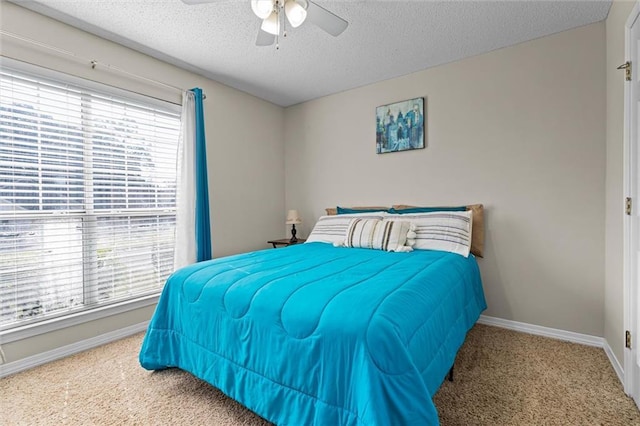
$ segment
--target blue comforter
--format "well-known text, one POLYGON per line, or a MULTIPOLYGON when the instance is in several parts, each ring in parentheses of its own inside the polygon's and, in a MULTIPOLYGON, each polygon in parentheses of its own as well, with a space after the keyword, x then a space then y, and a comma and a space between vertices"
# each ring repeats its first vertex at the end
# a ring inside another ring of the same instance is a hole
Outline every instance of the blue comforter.
POLYGON ((475 258, 437 251, 420 251, 397 253, 355 248, 338 248, 322 243, 307 243, 280 249, 263 250, 199 263, 178 270, 168 279, 142 345, 139 359, 144 368, 152 370, 179 367, 210 383, 264 418, 279 425, 420 425, 439 424, 432 398, 452 365, 466 334, 486 307, 479 271, 475 258))

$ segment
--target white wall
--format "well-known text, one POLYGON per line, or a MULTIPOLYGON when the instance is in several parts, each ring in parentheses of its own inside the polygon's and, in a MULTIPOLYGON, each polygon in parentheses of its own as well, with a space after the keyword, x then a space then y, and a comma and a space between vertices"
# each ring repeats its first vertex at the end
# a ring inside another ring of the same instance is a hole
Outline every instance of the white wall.
POLYGON ((325 207, 406 203, 422 205, 452 205, 483 203, 486 208, 486 256, 480 263, 488 305, 487 315, 598 336, 603 336, 605 153, 605 25, 601 22, 490 53, 290 107, 285 112, 286 206, 300 210, 306 222, 299 228, 304 236, 325 207), (426 97, 427 149, 375 155, 375 107, 416 97, 426 97))
POLYGON ((635 2, 631 1, 614 1, 606 21, 606 88, 607 92, 606 131, 606 216, 604 313, 604 336, 620 363, 624 361, 623 276, 623 170, 624 72, 615 68, 625 62, 625 24, 635 2))
MULTIPOLYGON (((284 180, 283 109, 265 101, 92 35, 7 2, 1 1, 0 25, 3 30, 70 51, 81 57, 89 58, 182 88, 201 87, 208 97, 204 103, 212 226, 212 248, 215 257, 256 249, 267 248, 266 240, 284 235, 284 180)), ((180 92, 149 84, 103 69, 92 70, 88 63, 64 57, 3 35, 0 39, 0 53, 5 56, 178 103, 182 100, 180 92)), ((124 314, 2 346, 9 362, 150 319, 153 310, 152 306, 124 314)))

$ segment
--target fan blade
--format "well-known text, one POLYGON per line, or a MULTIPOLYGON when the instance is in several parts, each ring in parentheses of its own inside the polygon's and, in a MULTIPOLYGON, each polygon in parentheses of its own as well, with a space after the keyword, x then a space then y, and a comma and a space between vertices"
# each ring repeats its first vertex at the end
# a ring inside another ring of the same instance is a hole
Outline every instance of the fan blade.
POLYGON ((188 5, 202 4, 207 3, 214 3, 219 1, 221 0, 180 0, 184 3, 188 5))
POLYGON ((313 23, 328 33, 334 36, 337 36, 343 32, 348 26, 348 22, 331 12, 316 4, 311 1, 308 1, 307 14, 307 20, 313 23))
POLYGON ((273 44, 275 40, 275 35, 266 32, 261 29, 258 29, 258 35, 256 41, 256 45, 259 46, 269 46, 273 44))

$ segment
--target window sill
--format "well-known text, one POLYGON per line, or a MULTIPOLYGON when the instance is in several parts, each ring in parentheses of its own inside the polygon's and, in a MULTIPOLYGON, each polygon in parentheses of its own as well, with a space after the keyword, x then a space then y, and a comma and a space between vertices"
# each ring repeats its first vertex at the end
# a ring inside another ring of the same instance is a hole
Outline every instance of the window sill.
POLYGON ((114 315, 157 304, 160 295, 159 291, 158 293, 141 297, 136 299, 90 309, 59 317, 23 326, 0 332, 0 343, 4 344, 32 337, 38 335, 84 323, 114 315))

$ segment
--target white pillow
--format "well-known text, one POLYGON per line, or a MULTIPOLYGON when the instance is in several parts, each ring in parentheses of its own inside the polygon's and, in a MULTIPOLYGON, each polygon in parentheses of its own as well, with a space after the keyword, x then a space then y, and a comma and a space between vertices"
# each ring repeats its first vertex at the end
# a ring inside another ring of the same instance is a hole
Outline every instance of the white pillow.
POLYGON ((470 251, 472 230, 472 210, 462 212, 456 211, 443 211, 424 213, 393 215, 387 215, 384 221, 397 220, 408 221, 415 226, 415 230, 408 233, 408 240, 407 244, 415 249, 448 251, 468 257, 470 251), (415 238, 415 242, 410 241, 415 238))
POLYGON ((377 219, 354 218, 351 222, 348 228, 344 246, 349 247, 375 249, 380 250, 401 252, 412 251, 411 247, 405 246, 407 235, 412 225, 406 221, 384 221, 377 219))
POLYGON ((311 233, 306 240, 307 243, 314 242, 334 243, 343 244, 346 237, 346 233, 351 221, 355 218, 374 219, 381 220, 386 214, 376 213, 366 213, 348 214, 321 216, 316 223, 311 233))

